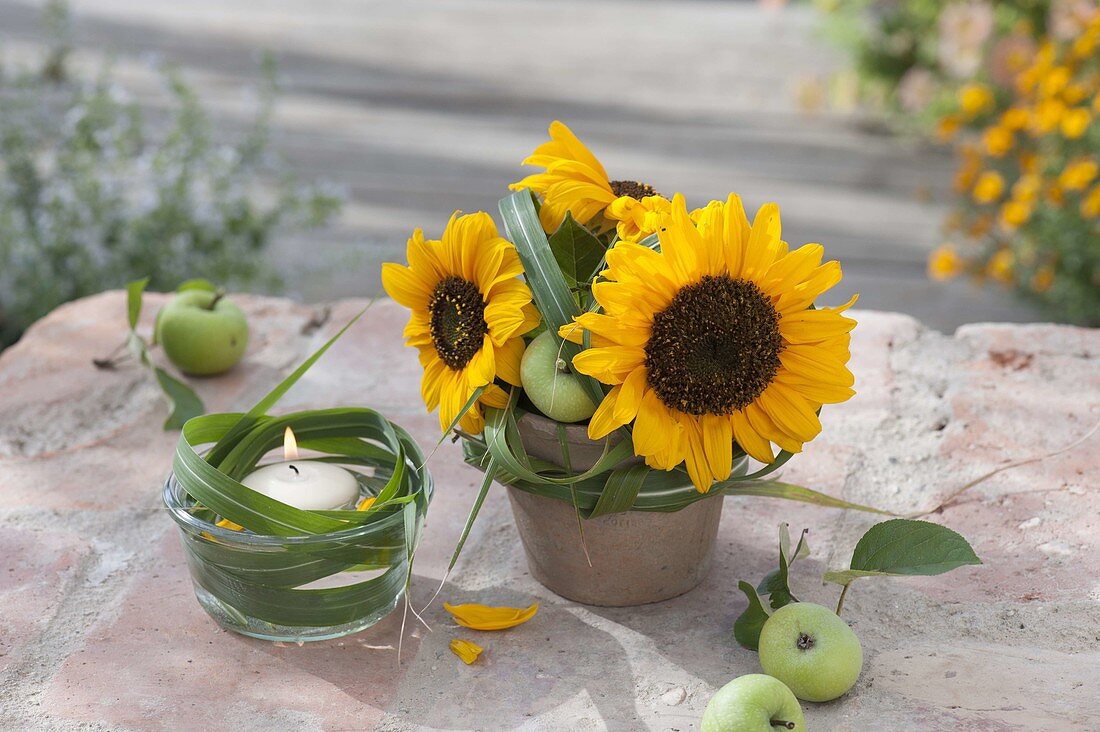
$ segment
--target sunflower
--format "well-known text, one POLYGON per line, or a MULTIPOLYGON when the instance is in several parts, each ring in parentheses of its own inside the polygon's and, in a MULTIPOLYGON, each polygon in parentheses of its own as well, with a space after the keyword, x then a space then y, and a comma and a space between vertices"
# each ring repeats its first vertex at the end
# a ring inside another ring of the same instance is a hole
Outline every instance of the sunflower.
POLYGON ((667 213, 671 204, 648 184, 626 180, 611 180, 599 161, 565 124, 555 120, 549 127, 550 141, 542 144, 522 164, 544 167, 546 172, 533 174, 509 186, 513 190, 528 189, 542 195, 540 218, 547 232, 557 231, 568 211, 579 223, 603 230, 615 226, 620 239, 635 240, 656 230, 656 214, 667 213))
POLYGON ((842 276, 838 261, 822 262, 823 246, 811 243, 791 252, 780 237, 780 215, 774 203, 762 206, 751 225, 737 196, 688 214, 682 196, 677 195, 659 229, 660 252, 632 242, 619 242, 607 252, 607 268, 592 290, 603 312, 585 313, 560 329, 560 336, 579 343, 584 329, 591 333, 591 347, 579 353, 572 362, 578 371, 613 386, 589 422, 588 435, 597 440, 633 420, 633 447, 651 468, 670 470, 682 463, 700 493, 731 474, 734 441, 746 453, 767 464, 774 461, 773 445, 796 453, 822 429, 817 414, 822 404, 843 402, 853 395, 853 377, 848 368, 850 332, 856 321, 841 315, 857 298, 838 308, 810 309, 816 297, 839 282, 842 276))
POLYGON ((524 272, 514 245, 499 236, 490 215, 482 212, 461 216, 456 212, 447 224, 441 240, 425 240, 421 229, 415 230, 407 245, 408 266, 385 262, 382 267, 382 283, 389 296, 413 312, 404 330, 405 343, 418 349, 423 372, 421 393, 429 412, 438 408, 441 428, 447 431, 477 389, 485 387, 476 404, 459 421, 460 428, 471 434, 479 434, 485 425, 480 405, 504 407, 508 398, 496 379, 515 386, 520 386, 520 364, 525 345, 522 336, 537 326, 540 320, 528 286, 517 277, 524 272))

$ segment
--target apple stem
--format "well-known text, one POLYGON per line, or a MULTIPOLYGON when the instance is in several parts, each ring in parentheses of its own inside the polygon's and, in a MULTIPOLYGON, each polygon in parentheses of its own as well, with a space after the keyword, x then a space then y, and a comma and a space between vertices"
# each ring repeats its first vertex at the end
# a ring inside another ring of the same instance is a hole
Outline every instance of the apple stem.
POLYGON ((226 293, 224 289, 220 288, 215 292, 214 297, 206 307, 205 309, 210 310, 214 310, 219 301, 224 297, 226 293))
POLYGON ((783 727, 789 730, 795 729, 796 725, 794 722, 776 719, 772 719, 770 722, 771 726, 783 727))
POLYGON ((850 582, 844 585, 841 593, 839 597, 836 612, 837 615, 840 616, 843 606, 846 594, 851 584, 850 582))
POLYGON ((99 369, 113 369, 119 362, 129 354, 121 353, 126 344, 125 341, 116 346, 106 357, 92 359, 92 363, 99 369))

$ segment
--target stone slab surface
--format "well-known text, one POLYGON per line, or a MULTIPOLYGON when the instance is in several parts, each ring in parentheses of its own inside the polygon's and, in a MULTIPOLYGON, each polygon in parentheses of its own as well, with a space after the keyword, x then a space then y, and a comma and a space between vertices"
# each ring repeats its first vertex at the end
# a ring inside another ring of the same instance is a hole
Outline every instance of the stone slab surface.
MULTIPOLYGON (((763 499, 727 498, 714 570, 699 588, 680 598, 642 608, 590 608, 560 599, 530 579, 503 492, 495 488, 440 599, 542 607, 533 622, 495 635, 457 628, 436 602, 424 616, 433 629, 408 627, 400 666, 396 654, 401 619, 395 614, 358 636, 299 647, 243 638, 220 630, 195 603, 174 527, 160 507, 160 489, 177 435, 160 432, 166 407, 139 369, 95 370, 90 363, 124 336, 124 296, 115 291, 64 306, 36 325, 0 359, 0 729, 212 730, 485 729, 693 730, 712 691, 737 675, 758 670, 756 656, 736 646, 730 628, 744 605, 736 580, 761 578, 774 564, 776 524, 811 528, 812 557, 794 571, 793 583, 804 599, 833 604, 837 591, 819 582, 823 569, 842 566, 873 517, 763 499), (446 647, 453 636, 471 638, 488 649, 477 664, 466 667, 446 647)), ((1061 456, 1000 473, 930 517, 967 535, 986 564, 939 577, 862 582, 849 593, 845 613, 864 643, 868 663, 854 691, 835 703, 804 706, 813 730, 1007 730, 1100 728, 1100 463, 1100 436, 1061 456)), ((929 508, 967 481, 1009 462, 1048 453, 1075 442, 1100 419, 1100 332, 1049 325, 970 325, 950 337, 925 329, 908 316, 862 310, 852 346, 858 396, 823 413, 825 433, 786 469, 785 478, 841 497, 905 513, 929 508)), ((399 345, 404 310, 381 300, 285 398, 282 409, 358 404, 381 408, 427 446, 436 443, 438 423, 419 403, 416 353, 399 345)), ((224 377, 193 382, 211 410, 246 408, 367 302, 344 300, 322 309, 269 298, 240 296, 255 335, 245 363, 224 377)), ((438 486, 416 567, 413 600, 423 606, 438 587, 481 475, 461 463, 458 448, 446 442, 431 459, 438 486)), ((147 330, 161 296, 151 295, 142 327, 147 330)))

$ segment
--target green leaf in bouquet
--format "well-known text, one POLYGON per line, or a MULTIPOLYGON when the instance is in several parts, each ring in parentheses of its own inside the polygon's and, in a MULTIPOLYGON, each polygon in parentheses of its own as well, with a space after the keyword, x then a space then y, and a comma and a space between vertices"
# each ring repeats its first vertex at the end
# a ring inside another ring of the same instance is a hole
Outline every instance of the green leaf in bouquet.
POLYGON ((549 237, 548 242, 561 271, 570 287, 577 288, 588 283, 604 258, 606 247, 602 241, 574 219, 571 213, 567 212, 561 225, 555 233, 549 237))
POLYGON ((754 651, 758 649, 760 634, 763 626, 770 616, 756 589, 749 583, 743 580, 738 583, 739 589, 745 594, 748 600, 748 606, 734 622, 734 636, 738 643, 744 647, 754 651))
POLYGON ((608 478, 597 502, 589 515, 590 518, 613 513, 628 511, 634 503, 646 477, 651 470, 646 464, 640 463, 613 470, 608 478))
MULTIPOLYGON (((525 272, 525 278, 546 328, 556 335, 560 327, 573 322, 574 317, 580 314, 580 309, 544 232, 531 193, 527 191, 518 191, 500 201, 499 207, 509 239, 514 243, 525 272)), ((603 389, 599 382, 590 377, 578 374, 584 388, 594 402, 599 403, 604 399, 603 389)), ((566 341, 562 347, 562 354, 567 363, 572 363, 573 357, 582 349, 579 345, 566 341)))
POLYGON ((970 544, 957 532, 940 525, 924 521, 898 518, 877 524, 867 531, 857 544, 848 570, 827 572, 825 576, 826 581, 844 585, 859 577, 872 576, 924 576, 941 574, 966 565, 982 564, 970 544))
POLYGON ((156 365, 153 369, 158 383, 171 405, 171 412, 163 426, 164 431, 182 429, 183 425, 192 418, 203 414, 205 410, 204 404, 194 391, 161 368, 156 365))
POLYGON ((454 567, 458 560, 462 550, 475 522, 489 490, 496 475, 496 466, 491 454, 487 466, 486 464, 483 480, 465 523, 458 542, 454 550, 447 569, 448 573, 454 567))
POLYGON ((727 495, 749 495, 779 498, 833 508, 854 510, 892 516, 896 514, 885 510, 845 501, 802 486, 773 480, 763 481, 753 479, 749 476, 743 480, 732 479, 715 485, 711 490, 719 490, 727 495))

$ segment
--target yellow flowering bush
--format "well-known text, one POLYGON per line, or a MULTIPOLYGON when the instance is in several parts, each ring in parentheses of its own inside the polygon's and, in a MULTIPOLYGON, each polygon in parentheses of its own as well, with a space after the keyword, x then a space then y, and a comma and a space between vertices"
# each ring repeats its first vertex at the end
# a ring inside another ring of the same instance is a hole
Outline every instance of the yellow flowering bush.
POLYGON ((940 129, 958 129, 959 166, 954 183, 960 199, 947 227, 953 241, 934 251, 929 262, 929 275, 939 280, 966 273, 980 280, 992 280, 1017 289, 1046 306, 1054 316, 1086 324, 1100 324, 1100 73, 1100 11, 1095 11, 1081 32, 1061 40, 1051 36, 1041 39, 1036 51, 1012 78, 1006 94, 994 95, 973 84, 961 90, 959 105, 965 116, 948 116, 940 129))

